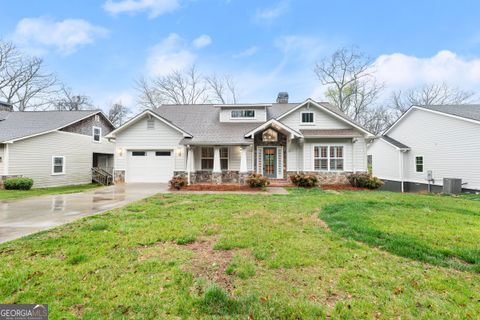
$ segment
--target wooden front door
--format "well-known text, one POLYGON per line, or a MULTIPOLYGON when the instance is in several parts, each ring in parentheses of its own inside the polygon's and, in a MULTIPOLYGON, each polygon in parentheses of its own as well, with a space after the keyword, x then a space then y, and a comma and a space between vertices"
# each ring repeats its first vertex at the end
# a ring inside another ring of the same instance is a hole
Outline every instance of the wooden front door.
POLYGON ((272 148, 264 147, 263 150, 263 174, 265 177, 272 178, 276 178, 276 153, 277 149, 276 148, 272 148))

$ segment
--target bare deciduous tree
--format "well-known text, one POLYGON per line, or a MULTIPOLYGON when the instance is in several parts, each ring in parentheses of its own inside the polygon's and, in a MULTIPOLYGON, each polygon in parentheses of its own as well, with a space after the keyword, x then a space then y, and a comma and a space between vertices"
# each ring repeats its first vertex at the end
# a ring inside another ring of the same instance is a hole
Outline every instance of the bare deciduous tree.
POLYGON ((322 85, 327 86, 326 97, 342 111, 356 121, 363 118, 363 113, 367 112, 369 107, 373 105, 377 100, 384 86, 376 81, 374 77, 374 70, 372 66, 372 60, 366 56, 355 47, 349 48, 341 48, 334 52, 332 56, 325 58, 317 63, 314 70, 322 85))
POLYGON ((231 103, 235 104, 237 101, 237 95, 235 83, 232 76, 228 75, 218 76, 215 74, 212 75, 205 78, 205 79, 211 92, 211 101, 224 104, 231 103))
POLYGON ((93 103, 90 97, 85 95, 78 94, 74 94, 71 88, 64 85, 63 84, 58 93, 58 97, 53 101, 53 105, 54 109, 61 111, 73 111, 94 109, 93 103))
POLYGON ((322 85, 327 87, 325 95, 330 102, 335 105, 348 116, 362 125, 372 133, 377 134, 384 130, 389 124, 390 113, 384 111, 386 110, 376 104, 384 88, 383 84, 377 82, 374 76, 374 69, 372 65, 372 60, 366 56, 355 47, 349 48, 342 48, 334 52, 332 56, 325 58, 316 64, 315 71, 322 85))
POLYGON ((391 107, 395 112, 398 117, 413 105, 434 105, 457 104, 462 104, 469 103, 474 95, 474 93, 470 91, 466 91, 456 87, 452 87, 445 83, 431 83, 404 91, 399 90, 392 92, 391 103, 391 107))
POLYGON ((21 111, 25 111, 29 109, 35 110, 45 108, 49 105, 51 96, 56 91, 57 80, 54 74, 45 71, 43 60, 35 57, 29 57, 18 50, 12 43, 0 40, 0 97, 7 102, 13 105, 16 110, 21 111))
POLYGON ((208 96, 207 87, 204 79, 194 65, 191 68, 185 71, 176 70, 165 76, 161 76, 150 80, 143 78, 137 81, 137 89, 140 93, 139 104, 146 108, 151 108, 156 107, 162 104, 201 104, 208 101, 208 96))
POLYGON ((237 99, 237 93, 235 83, 232 77, 227 75, 219 76, 215 74, 205 77, 199 73, 196 67, 192 67, 183 71, 177 70, 167 75, 151 79, 141 78, 136 81, 136 86, 139 93, 139 104, 145 108, 154 108, 164 104, 190 104, 217 103, 236 103, 237 99))
POLYGON ((131 111, 130 110, 129 108, 122 104, 122 102, 116 102, 118 103, 113 103, 110 107, 108 113, 108 117, 111 122, 117 127, 121 126, 126 120, 131 111))

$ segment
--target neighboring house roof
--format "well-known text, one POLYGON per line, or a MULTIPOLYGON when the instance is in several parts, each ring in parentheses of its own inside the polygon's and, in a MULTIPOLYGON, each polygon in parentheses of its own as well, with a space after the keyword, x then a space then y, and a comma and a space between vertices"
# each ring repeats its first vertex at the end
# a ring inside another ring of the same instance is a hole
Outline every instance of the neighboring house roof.
POLYGON ((303 129, 299 131, 307 138, 310 137, 356 137, 361 136, 355 130, 351 129, 303 129))
POLYGON ((411 148, 398 141, 388 136, 384 135, 385 136, 381 136, 380 138, 388 143, 393 146, 397 148, 397 149, 408 150, 411 148))
POLYGON ((480 121, 480 105, 476 104, 470 104, 468 105, 440 105, 418 106, 418 107, 431 110, 448 114, 464 118, 473 120, 480 121))
POLYGON ((480 124, 480 105, 476 104, 466 104, 464 105, 432 105, 416 106, 412 106, 399 117, 383 134, 385 135, 389 132, 410 113, 415 110, 422 110, 433 113, 442 114, 446 116, 480 124))
POLYGON ((99 110, 87 110, 83 111, 64 111, 12 112, 0 113, 0 119, 3 118, 0 122, 0 142, 9 142, 58 130, 72 124, 96 114, 101 113, 99 110))

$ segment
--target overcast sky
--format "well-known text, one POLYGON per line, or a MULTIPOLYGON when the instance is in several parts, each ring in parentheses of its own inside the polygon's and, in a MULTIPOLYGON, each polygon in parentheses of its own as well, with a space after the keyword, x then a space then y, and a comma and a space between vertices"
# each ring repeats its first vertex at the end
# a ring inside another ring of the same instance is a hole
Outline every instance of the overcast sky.
POLYGON ((480 1, 347 1, 322 1, 292 0, 274 1, 219 0, 0 0, 0 37, 13 41, 29 53, 44 57, 48 67, 77 92, 92 96, 101 108, 108 102, 120 100, 135 107, 134 79, 142 75, 163 75, 176 68, 184 68, 195 63, 203 73, 229 73, 236 79, 241 102, 273 102, 278 91, 288 91, 292 101, 302 101, 309 97, 321 99, 324 91, 313 73, 315 62, 342 46, 356 45, 374 59, 379 79, 385 82, 388 89, 405 88, 426 82, 443 81, 472 91, 480 87, 480 1))

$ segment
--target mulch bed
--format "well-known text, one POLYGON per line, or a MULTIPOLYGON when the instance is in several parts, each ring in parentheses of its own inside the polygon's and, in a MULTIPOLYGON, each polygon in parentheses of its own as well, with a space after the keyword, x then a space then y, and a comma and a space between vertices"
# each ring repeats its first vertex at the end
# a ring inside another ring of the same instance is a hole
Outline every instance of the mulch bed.
POLYGON ((192 184, 193 185, 186 186, 180 189, 180 191, 225 191, 250 192, 254 192, 265 191, 260 188, 251 188, 247 185, 233 184, 192 184))
POLYGON ((338 190, 357 191, 369 191, 369 189, 365 188, 361 188, 350 186, 352 185, 336 184, 323 184, 319 187, 323 190, 338 190))

